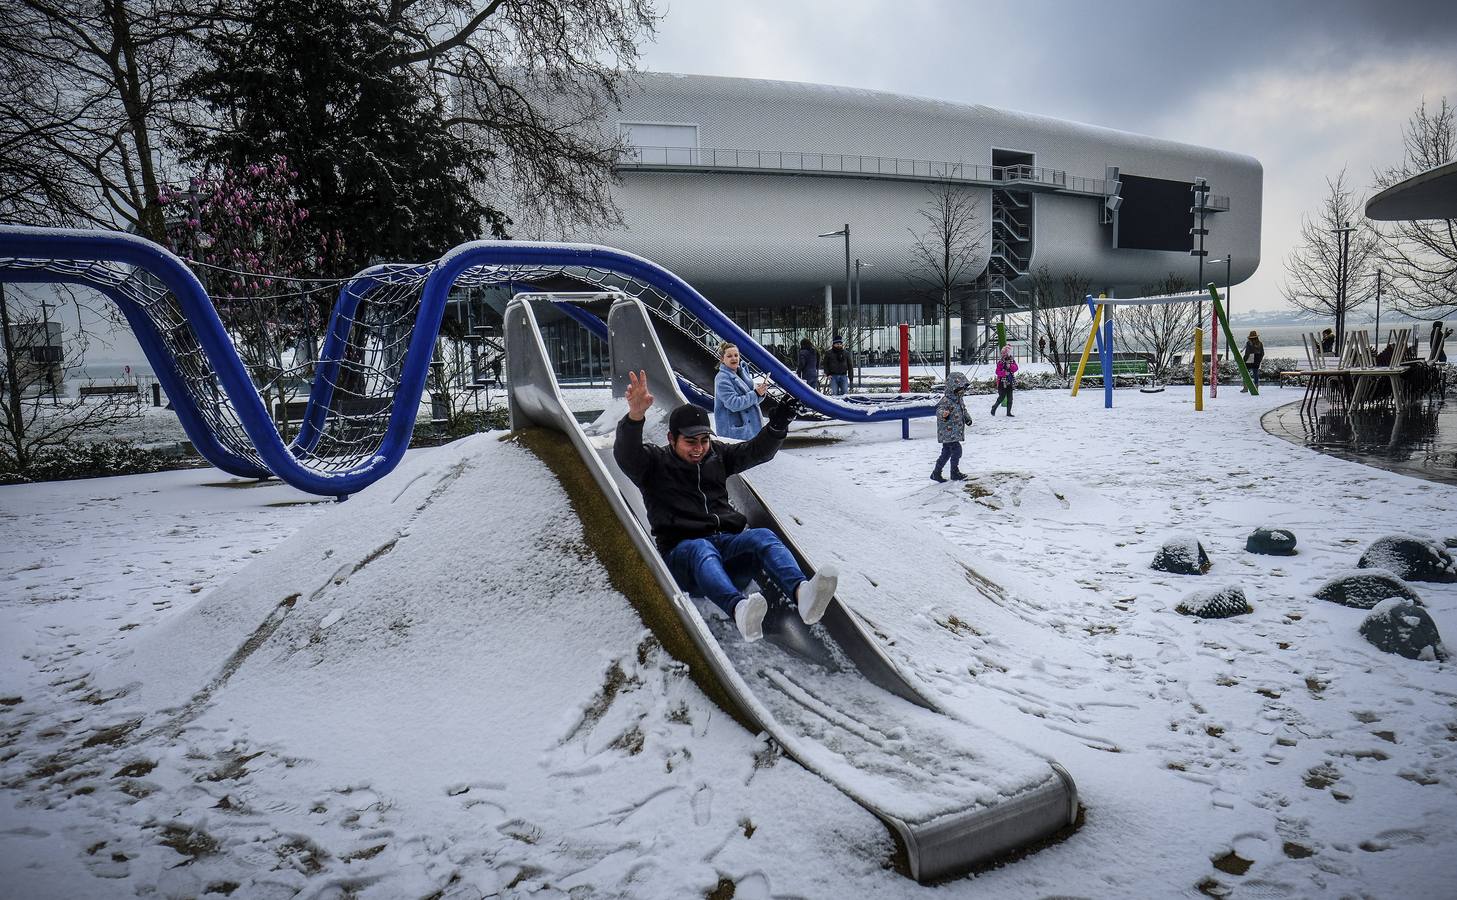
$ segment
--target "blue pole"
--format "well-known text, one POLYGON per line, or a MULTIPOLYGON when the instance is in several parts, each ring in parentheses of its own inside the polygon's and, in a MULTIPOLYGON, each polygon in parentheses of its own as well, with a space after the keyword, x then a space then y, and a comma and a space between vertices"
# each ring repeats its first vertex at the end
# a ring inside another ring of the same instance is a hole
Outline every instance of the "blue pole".
POLYGON ((1113 327, 1110 313, 1106 313, 1103 328, 1104 363, 1103 361, 1104 380, 1105 408, 1113 408, 1113 355, 1112 351, 1113 327))

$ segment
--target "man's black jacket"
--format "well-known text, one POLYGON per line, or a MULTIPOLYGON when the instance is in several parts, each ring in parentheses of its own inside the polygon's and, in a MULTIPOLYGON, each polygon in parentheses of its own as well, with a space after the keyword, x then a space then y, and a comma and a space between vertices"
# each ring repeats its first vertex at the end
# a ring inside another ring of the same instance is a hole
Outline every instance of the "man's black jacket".
POLYGON ((717 533, 739 533, 747 526, 746 517, 729 502, 726 484, 727 477, 772 459, 787 433, 767 425, 750 441, 730 444, 713 440, 710 450, 698 465, 684 461, 668 446, 645 445, 642 440, 643 423, 624 416, 617 425, 614 452, 617 465, 640 488, 652 532, 660 552, 665 555, 682 540, 705 537, 717 533))
POLYGON ((832 348, 824 354, 823 367, 826 375, 847 375, 850 371, 850 356, 843 348, 832 348))

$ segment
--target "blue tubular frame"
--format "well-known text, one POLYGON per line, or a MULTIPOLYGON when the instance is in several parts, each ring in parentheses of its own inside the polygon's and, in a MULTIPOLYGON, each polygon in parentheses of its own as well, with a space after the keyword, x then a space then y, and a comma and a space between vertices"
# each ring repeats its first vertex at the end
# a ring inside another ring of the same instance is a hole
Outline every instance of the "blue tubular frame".
MULTIPOLYGON (((499 265, 581 266, 615 272, 654 287, 681 304, 722 337, 738 344, 745 357, 807 407, 832 418, 856 422, 898 421, 934 415, 935 404, 887 405, 870 407, 834 401, 807 385, 677 275, 638 256, 605 247, 589 245, 478 241, 456 247, 434 265, 385 264, 361 271, 341 292, 332 312, 299 436, 286 446, 201 284, 180 259, 162 247, 137 236, 111 232, 0 226, 0 258, 120 263, 150 272, 172 293, 265 469, 224 446, 200 412, 164 342, 144 310, 117 285, 106 286, 84 277, 35 268, 0 269, 0 281, 76 284, 97 289, 121 308, 195 447, 213 465, 236 476, 262 478, 272 475, 306 492, 343 498, 382 478, 398 464, 409 444, 449 293, 458 278, 472 267, 499 265), (359 304, 371 289, 399 278, 416 279, 428 271, 391 406, 389 422, 376 454, 361 463, 343 471, 322 473, 309 468, 299 460, 311 453, 322 437, 344 352, 359 304)), ((568 305, 566 312, 605 338, 606 325, 592 315, 590 324, 568 305)), ((711 407, 712 398, 681 379, 687 395, 698 404, 711 407)))
MULTIPOLYGON (((70 276, 46 270, 0 270, 0 281, 11 283, 54 284, 70 284, 95 290, 110 299, 122 312, 169 399, 184 431, 199 453, 219 469, 239 477, 268 478, 271 473, 222 445, 200 413, 161 337, 150 320, 118 286, 107 287, 79 276, 70 276)), ((5 234, 0 233, 0 250, 5 247, 5 234)))
POLYGON ((429 266, 394 263, 384 263, 367 268, 356 274, 342 289, 331 312, 330 321, 317 363, 303 422, 291 448, 296 456, 312 453, 322 437, 348 340, 360 304, 372 289, 399 279, 419 278, 429 271, 429 266))
MULTIPOLYGON (((205 354, 236 406, 241 395, 261 410, 262 405, 199 282, 178 258, 159 246, 136 236, 106 232, 0 226, 0 256, 33 259, 57 259, 120 263, 140 267, 159 279, 174 293, 205 354), (240 380, 248 389, 238 393, 228 381, 240 380)), ((272 474, 223 446, 201 415, 158 331, 137 304, 115 286, 108 288, 88 280, 39 269, 23 270, 0 269, 0 281, 23 283, 68 283, 96 289, 119 306, 172 403, 186 434, 201 454, 218 468, 241 477, 265 478, 272 474)), ((271 461, 244 416, 245 407, 237 405, 245 430, 267 463, 271 461)), ((283 450, 276 431, 264 418, 277 451, 283 450)))

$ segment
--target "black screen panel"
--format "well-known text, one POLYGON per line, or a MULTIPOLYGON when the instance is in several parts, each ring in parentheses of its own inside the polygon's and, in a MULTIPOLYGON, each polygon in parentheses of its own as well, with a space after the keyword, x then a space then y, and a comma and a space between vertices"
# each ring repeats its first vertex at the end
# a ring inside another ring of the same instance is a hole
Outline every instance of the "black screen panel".
POLYGON ((1117 242, 1119 248, 1186 252, 1193 248, 1193 237, 1189 232, 1194 226, 1192 183, 1123 174, 1119 176, 1122 183, 1117 242))

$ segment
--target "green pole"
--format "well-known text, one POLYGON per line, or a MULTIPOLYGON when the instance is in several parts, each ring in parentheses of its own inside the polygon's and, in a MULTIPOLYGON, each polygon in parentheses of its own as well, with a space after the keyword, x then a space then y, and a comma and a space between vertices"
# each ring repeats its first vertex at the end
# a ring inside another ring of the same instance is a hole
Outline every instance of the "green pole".
POLYGON ((1258 396, 1258 388, 1253 382, 1243 358, 1243 354, 1232 350, 1235 345, 1235 339, 1229 324, 1225 311, 1215 284, 1211 281, 1207 286, 1211 297, 1216 315, 1226 339, 1227 345, 1231 348, 1245 388, 1252 396, 1258 396))
POLYGON ((1005 323, 1000 321, 996 323, 998 345, 999 349, 1006 346, 1005 323))

